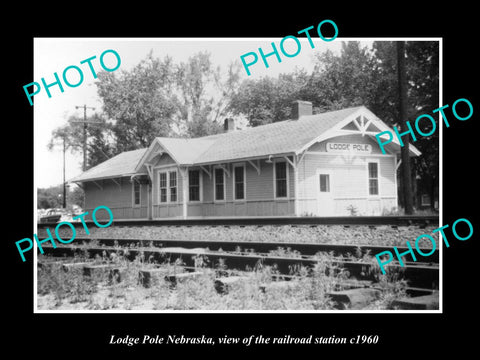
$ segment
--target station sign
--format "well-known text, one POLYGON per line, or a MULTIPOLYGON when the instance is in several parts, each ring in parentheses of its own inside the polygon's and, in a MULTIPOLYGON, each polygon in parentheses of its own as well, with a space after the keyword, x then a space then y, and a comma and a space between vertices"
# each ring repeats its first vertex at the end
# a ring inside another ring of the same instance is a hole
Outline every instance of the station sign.
POLYGON ((326 145, 326 151, 330 153, 347 154, 370 154, 372 151, 372 145, 368 144, 364 144, 342 143, 334 143, 328 142, 326 145))

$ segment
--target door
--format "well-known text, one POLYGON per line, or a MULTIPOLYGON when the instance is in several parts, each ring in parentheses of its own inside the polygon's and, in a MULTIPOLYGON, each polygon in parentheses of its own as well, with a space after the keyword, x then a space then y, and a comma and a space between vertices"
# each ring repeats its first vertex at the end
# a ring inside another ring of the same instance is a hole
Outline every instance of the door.
POLYGON ((334 204, 333 197, 333 180, 332 171, 328 170, 318 170, 316 178, 317 196, 317 216, 334 216, 335 214, 334 204))

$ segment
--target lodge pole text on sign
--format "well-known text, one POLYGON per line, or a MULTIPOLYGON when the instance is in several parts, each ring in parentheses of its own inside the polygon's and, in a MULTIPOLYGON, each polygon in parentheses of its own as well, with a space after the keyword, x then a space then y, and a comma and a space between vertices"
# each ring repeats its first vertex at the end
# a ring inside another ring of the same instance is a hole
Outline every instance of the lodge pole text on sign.
POLYGON ((332 153, 346 153, 353 154, 351 153, 360 154, 370 154, 372 151, 372 146, 369 144, 363 144, 341 143, 330 143, 330 142, 326 144, 326 151, 332 153))

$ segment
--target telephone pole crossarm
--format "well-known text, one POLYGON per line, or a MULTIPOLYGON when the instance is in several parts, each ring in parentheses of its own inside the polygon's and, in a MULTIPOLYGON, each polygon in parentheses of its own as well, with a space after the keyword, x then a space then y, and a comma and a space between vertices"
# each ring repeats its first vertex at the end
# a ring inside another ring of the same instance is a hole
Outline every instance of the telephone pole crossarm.
POLYGON ((90 124, 101 124, 101 122, 89 121, 87 121, 87 118, 86 113, 87 109, 95 110, 95 108, 93 107, 89 107, 88 108, 86 104, 82 106, 75 106, 76 109, 83 108, 84 110, 84 120, 82 121, 75 120, 69 122, 73 124, 79 124, 77 123, 83 124, 83 165, 82 167, 83 171, 86 171, 87 165, 87 125, 90 124))

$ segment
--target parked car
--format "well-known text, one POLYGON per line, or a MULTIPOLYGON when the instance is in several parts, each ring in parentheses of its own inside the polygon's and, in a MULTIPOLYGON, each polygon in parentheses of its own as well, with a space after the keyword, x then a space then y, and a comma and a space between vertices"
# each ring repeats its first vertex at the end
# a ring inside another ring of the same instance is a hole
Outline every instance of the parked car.
POLYGON ((46 215, 40 217, 40 223, 44 223, 57 222, 59 221, 63 214, 59 211, 55 209, 51 209, 47 211, 46 215))

